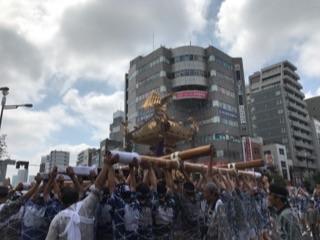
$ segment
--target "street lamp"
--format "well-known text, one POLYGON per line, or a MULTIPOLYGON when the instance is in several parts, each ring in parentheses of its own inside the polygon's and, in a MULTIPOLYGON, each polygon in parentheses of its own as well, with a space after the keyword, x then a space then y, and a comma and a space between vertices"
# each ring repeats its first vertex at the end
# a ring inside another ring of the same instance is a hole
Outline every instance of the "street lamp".
POLYGON ((5 109, 8 110, 12 109, 16 109, 20 107, 24 107, 31 108, 34 106, 31 104, 27 104, 11 105, 6 105, 6 97, 9 93, 9 88, 7 87, 2 87, 0 90, 2 92, 3 98, 2 96, 1 106, 0 123, 0 130, 1 128, 2 120, 3 116, 3 112, 5 109))
POLYGON ((17 109, 19 107, 24 107, 31 108, 34 106, 31 104, 21 104, 17 105, 5 105, 4 108, 6 110, 17 109))

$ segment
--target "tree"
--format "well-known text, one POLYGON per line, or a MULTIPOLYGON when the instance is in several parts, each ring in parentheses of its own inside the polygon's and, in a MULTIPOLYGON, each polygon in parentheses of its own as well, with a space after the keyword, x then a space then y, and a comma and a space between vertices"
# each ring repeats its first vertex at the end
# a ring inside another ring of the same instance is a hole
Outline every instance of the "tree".
POLYGON ((0 135, 0 159, 3 159, 8 158, 7 146, 6 141, 6 135, 0 135))

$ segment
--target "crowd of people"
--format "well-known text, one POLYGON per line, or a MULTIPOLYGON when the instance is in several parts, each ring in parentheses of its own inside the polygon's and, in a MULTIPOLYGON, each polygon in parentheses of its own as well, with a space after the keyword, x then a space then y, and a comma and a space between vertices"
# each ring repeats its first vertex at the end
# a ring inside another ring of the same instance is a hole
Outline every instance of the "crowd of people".
POLYGON ((1 240, 13 239, 34 240, 45 240, 64 239, 71 240, 82 239, 86 240, 101 239, 131 240, 140 239, 168 240, 175 239, 233 240, 288 239, 292 240, 309 239, 319 239, 320 185, 311 196, 301 188, 287 187, 274 183, 270 183, 269 178, 265 176, 258 178, 254 176, 239 174, 235 171, 223 172, 212 172, 211 166, 206 173, 198 174, 190 174, 185 171, 182 163, 180 171, 161 169, 146 163, 140 164, 136 161, 132 162, 127 173, 115 169, 114 164, 118 163, 118 156, 109 154, 105 158, 100 174, 91 173, 90 181, 84 181, 74 173, 73 168, 67 167, 66 173, 72 181, 65 181, 64 177, 58 174, 57 168, 53 169, 48 178, 43 180, 39 173, 30 189, 24 194, 18 193, 23 189, 21 184, 13 190, 6 186, 0 186, 0 232, 1 240))

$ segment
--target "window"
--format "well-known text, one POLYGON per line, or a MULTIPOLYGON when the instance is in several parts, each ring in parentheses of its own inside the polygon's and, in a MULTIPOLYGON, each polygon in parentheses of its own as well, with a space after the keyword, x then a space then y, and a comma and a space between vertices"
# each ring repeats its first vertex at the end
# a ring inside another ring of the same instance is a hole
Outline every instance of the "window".
POLYGON ((286 168, 286 162, 285 161, 281 161, 281 166, 282 168, 286 168))
POLYGON ((280 148, 279 149, 279 153, 280 155, 284 155, 284 149, 280 148))
POLYGON ((201 70, 193 69, 185 69, 183 70, 174 72, 173 76, 174 78, 186 76, 201 76, 206 77, 208 75, 207 72, 201 70))
POLYGON ((239 72, 237 69, 236 74, 236 78, 238 81, 241 80, 240 70, 239 72))
POLYGON ((220 123, 220 117, 219 116, 215 116, 214 118, 213 116, 213 123, 220 123))
POLYGON ((166 72, 162 70, 160 72, 160 77, 166 77, 166 72))
POLYGON ((211 62, 215 61, 215 56, 214 55, 210 55, 209 58, 209 62, 211 62))
POLYGON ((241 95, 239 95, 239 105, 243 105, 243 96, 241 95))
POLYGON ((213 108, 214 107, 218 107, 219 105, 219 101, 218 100, 214 100, 212 103, 213 108))
POLYGON ((278 96, 282 93, 280 91, 276 91, 275 95, 278 96))
POLYGON ((216 152, 216 156, 219 157, 223 157, 224 155, 224 151, 222 150, 217 150, 216 152))
POLYGON ((211 91, 218 91, 218 86, 216 85, 212 85, 211 87, 211 91))
POLYGON ((283 114, 283 109, 279 109, 278 112, 278 114, 283 114))
POLYGON ((177 56, 171 59, 172 64, 173 63, 176 63, 186 61, 204 61, 205 59, 205 57, 201 55, 196 55, 186 54, 188 55, 183 55, 177 56))
POLYGON ((271 155, 271 151, 269 149, 268 151, 264 151, 264 155, 271 155))
POLYGON ((167 91, 166 87, 162 85, 160 88, 160 92, 166 92, 167 91))

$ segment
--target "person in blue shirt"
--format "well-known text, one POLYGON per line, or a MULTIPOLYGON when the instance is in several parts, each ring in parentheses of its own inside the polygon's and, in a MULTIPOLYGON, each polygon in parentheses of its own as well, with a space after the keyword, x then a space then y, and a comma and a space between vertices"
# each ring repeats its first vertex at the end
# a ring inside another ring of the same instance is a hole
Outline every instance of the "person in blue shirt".
MULTIPOLYGON (((136 200, 135 192, 133 187, 136 183, 132 184, 135 178, 134 175, 134 170, 132 166, 130 169, 130 173, 127 180, 130 183, 131 187, 126 183, 116 184, 115 172, 112 166, 109 166, 108 179, 108 186, 110 190, 111 194, 109 201, 111 207, 113 234, 113 239, 118 240, 134 240, 138 239, 138 225, 139 215, 138 204, 136 200)), ((116 162, 112 163, 115 164, 116 162)))
POLYGON ((136 190, 136 194, 138 202, 139 219, 138 224, 138 239, 144 240, 148 240, 153 239, 152 212, 154 207, 153 202, 153 191, 152 193, 149 187, 146 183, 141 183, 137 186, 136 190))
POLYGON ((54 197, 51 199, 49 195, 51 191, 51 188, 56 178, 57 174, 57 169, 56 166, 50 174, 49 180, 45 182, 41 189, 36 193, 35 193, 31 199, 26 202, 23 215, 22 222, 22 228, 21 239, 24 240, 38 239, 39 240, 45 239, 51 222, 57 213, 62 210, 62 205, 59 200, 54 197))
POLYGON ((166 181, 162 181, 158 182, 157 187, 157 191, 155 195, 155 205, 153 213, 153 227, 154 239, 159 240, 173 240, 173 230, 174 222, 176 219, 177 214, 176 207, 176 202, 172 193, 172 178, 170 173, 167 170, 165 173, 166 177, 166 181))

